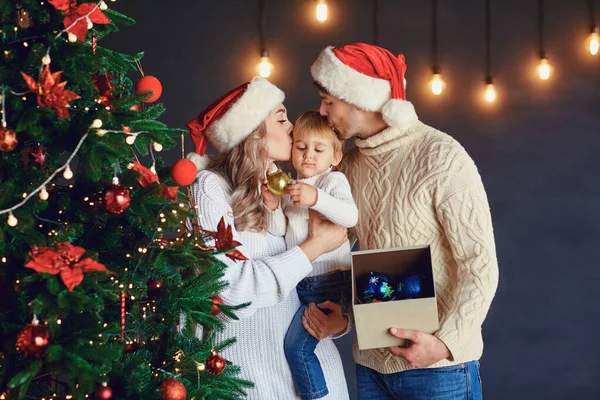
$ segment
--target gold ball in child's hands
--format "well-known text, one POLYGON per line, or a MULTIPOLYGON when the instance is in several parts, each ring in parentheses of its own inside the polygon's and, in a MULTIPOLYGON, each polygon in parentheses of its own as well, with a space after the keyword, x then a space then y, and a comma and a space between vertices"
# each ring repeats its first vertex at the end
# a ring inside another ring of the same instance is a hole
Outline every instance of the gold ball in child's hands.
POLYGON ((272 193, 279 196, 283 195, 287 186, 291 184, 292 180, 291 175, 282 171, 278 171, 271 173, 267 174, 267 189, 272 193))

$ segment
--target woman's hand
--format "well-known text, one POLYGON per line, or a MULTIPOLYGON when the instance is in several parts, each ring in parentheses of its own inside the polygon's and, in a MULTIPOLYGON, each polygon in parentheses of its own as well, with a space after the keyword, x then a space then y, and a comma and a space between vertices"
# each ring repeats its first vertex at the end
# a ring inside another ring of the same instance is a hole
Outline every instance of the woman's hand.
POLYGON ((274 211, 279 207, 280 197, 274 194, 269 191, 266 185, 267 184, 267 180, 265 179, 262 184, 261 187, 261 194, 263 198, 264 205, 271 211, 274 211))
POLYGON ((347 233, 347 229, 334 224, 327 220, 322 220, 317 212, 309 209, 309 214, 310 218, 309 223, 309 238, 299 246, 305 253, 311 262, 321 255, 334 250, 341 246, 344 242, 348 240, 347 233))
POLYGON ((330 301, 326 301, 317 307, 315 303, 311 303, 306 309, 304 314, 303 325, 309 334, 319 340, 321 340, 329 336, 337 336, 346 330, 348 322, 348 317, 342 314, 342 310, 340 305, 330 301), (320 309, 330 310, 328 314, 323 313, 320 309))

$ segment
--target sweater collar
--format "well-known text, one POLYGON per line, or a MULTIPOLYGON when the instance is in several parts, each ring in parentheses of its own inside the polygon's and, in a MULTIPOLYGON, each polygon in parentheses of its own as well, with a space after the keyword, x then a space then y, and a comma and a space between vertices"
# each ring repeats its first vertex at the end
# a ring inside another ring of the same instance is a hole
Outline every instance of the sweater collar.
POLYGON ((328 174, 332 171, 332 167, 329 167, 329 168, 322 172, 318 174, 308 178, 301 178, 303 179, 298 178, 297 181, 309 184, 313 186, 319 181, 321 177, 328 174))
POLYGON ((407 128, 402 130, 396 127, 389 127, 380 132, 366 139, 355 138, 355 143, 361 153, 368 156, 380 155, 404 146, 414 140, 423 130, 419 128, 423 125, 419 122, 407 128))

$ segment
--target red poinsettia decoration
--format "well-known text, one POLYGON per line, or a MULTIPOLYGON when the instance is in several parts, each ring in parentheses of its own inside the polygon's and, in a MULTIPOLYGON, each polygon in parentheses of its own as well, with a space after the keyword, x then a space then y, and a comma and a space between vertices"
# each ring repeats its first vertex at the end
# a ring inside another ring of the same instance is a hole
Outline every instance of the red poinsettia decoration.
POLYGON ((172 201, 176 201, 177 199, 178 186, 168 186, 165 184, 161 184, 160 191, 160 195, 164 196, 166 199, 172 201))
POLYGON ((59 274, 63 282, 69 291, 81 283, 84 277, 84 272, 103 271, 111 273, 104 265, 97 262, 90 258, 80 259, 87 252, 84 248, 72 245, 66 241, 61 243, 57 243, 55 247, 33 247, 29 254, 32 259, 24 266, 41 273, 49 273, 53 275, 59 274))
POLYGON ((53 5, 56 9, 64 12, 64 19, 63 23, 68 32, 74 34, 80 40, 84 41, 87 33, 89 29, 88 26, 89 23, 104 24, 109 24, 110 20, 106 16, 98 7, 96 3, 84 3, 77 5, 77 0, 49 0, 49 3, 53 5))
POLYGON ((137 179, 139 183, 144 189, 148 186, 153 183, 159 183, 159 177, 149 169, 145 167, 137 161, 133 161, 133 170, 140 173, 140 178, 137 179))
POLYGON ((46 65, 41 75, 39 83, 34 79, 21 71, 21 74, 30 90, 38 95, 38 105, 51 108, 56 111, 59 118, 70 118, 69 109, 69 102, 80 98, 80 96, 73 92, 65 89, 66 81, 60 83, 60 76, 62 71, 51 73, 49 65, 46 65))
POLYGON ((113 78, 113 76, 106 73, 102 74, 97 73, 91 78, 94 83, 100 94, 98 100, 103 106, 112 108, 110 101, 114 96, 112 92, 113 86, 111 82, 113 78))
POLYGON ((31 152, 30 154, 35 162, 41 166, 39 167, 43 167, 45 160, 45 155, 43 151, 44 150, 42 146, 40 144, 36 149, 36 150, 31 152))
POLYGON ((232 225, 226 225, 223 216, 217 225, 217 232, 212 232, 207 230, 201 229, 201 231, 215 239, 215 245, 207 248, 197 246, 204 250, 221 249, 233 249, 224 254, 229 258, 235 261, 242 260, 247 260, 247 257, 242 254, 239 250, 234 249, 234 247, 241 246, 240 242, 233 240, 232 233, 232 225))

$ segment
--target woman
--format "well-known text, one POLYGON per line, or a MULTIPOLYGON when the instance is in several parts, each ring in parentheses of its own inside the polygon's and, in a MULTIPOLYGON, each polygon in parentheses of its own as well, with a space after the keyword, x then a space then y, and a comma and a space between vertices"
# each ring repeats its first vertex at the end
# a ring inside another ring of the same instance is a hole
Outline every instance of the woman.
MULTIPOLYGON (((346 230, 312 216, 309 238, 302 244, 286 250, 284 239, 266 232, 268 214, 261 196, 269 196, 263 181, 268 168, 273 162, 289 160, 292 146, 291 132, 293 127, 287 118, 283 92, 265 79, 255 78, 252 82, 244 84, 224 95, 187 125, 196 147, 196 154, 187 155, 201 169, 208 166, 208 170, 201 171, 192 189, 202 228, 215 232, 221 217, 233 228, 233 239, 243 244, 237 248, 249 260, 236 262, 226 257, 219 258, 228 265, 223 278, 230 284, 220 295, 225 304, 235 305, 250 302, 249 306, 237 311, 238 321, 227 321, 225 329, 217 335, 217 341, 235 337, 237 342, 222 352, 223 356, 242 368, 241 377, 255 382, 255 387, 248 392, 248 398, 264 400, 285 400, 298 398, 284 353, 283 346, 285 334, 300 303, 295 288, 298 282, 311 272, 313 260, 322 254, 336 249, 347 239, 346 230), (207 139, 212 143, 221 156, 216 162, 209 164, 205 156, 207 139)), ((332 312, 328 315, 322 314, 314 305, 307 310, 306 327, 311 334, 325 338, 318 347, 316 353, 323 367, 330 393, 325 399, 338 400, 349 398, 339 352, 328 336, 343 333, 348 323, 337 306, 331 305, 332 312)))

